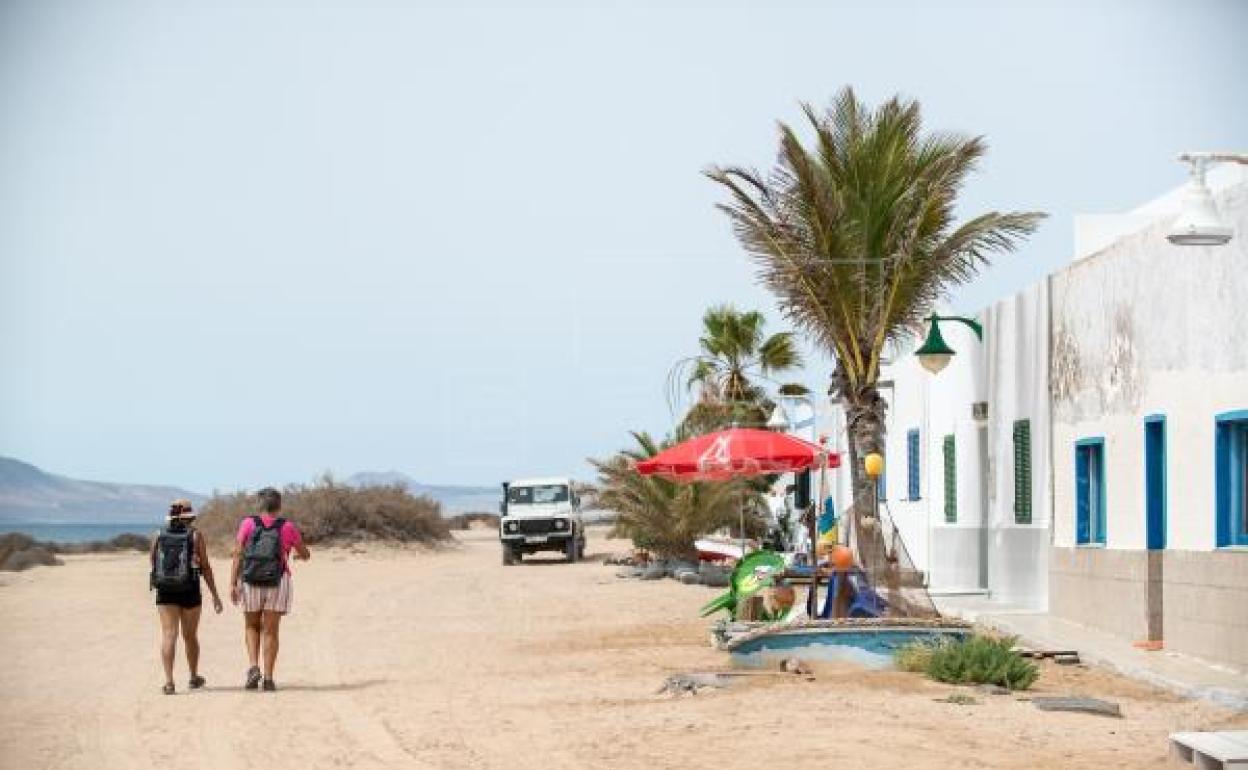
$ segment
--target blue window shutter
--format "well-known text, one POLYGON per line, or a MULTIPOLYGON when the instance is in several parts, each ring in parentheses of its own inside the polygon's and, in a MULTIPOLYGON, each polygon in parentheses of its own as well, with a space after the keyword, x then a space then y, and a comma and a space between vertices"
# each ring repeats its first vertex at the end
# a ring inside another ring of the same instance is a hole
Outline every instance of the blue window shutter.
POLYGON ((1090 508, 1089 449, 1082 447, 1076 447, 1076 491, 1077 543, 1082 544, 1090 542, 1090 508))

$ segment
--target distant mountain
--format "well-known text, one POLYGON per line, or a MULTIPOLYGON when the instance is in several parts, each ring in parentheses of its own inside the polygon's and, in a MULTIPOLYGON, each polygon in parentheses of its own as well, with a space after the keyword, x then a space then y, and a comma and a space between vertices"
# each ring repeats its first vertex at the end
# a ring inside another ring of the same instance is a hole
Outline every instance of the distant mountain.
POLYGON ((0 522, 79 523, 83 522, 146 523, 161 519, 167 511, 171 500, 187 497, 198 508, 207 498, 203 495, 169 486, 109 483, 79 480, 46 472, 32 465, 12 458, 0 457, 0 522))
POLYGON ((347 484, 359 487, 395 485, 401 486, 414 495, 425 495, 441 503, 443 508, 443 513, 448 515, 469 512, 496 512, 501 498, 501 488, 493 486, 465 486, 426 484, 418 482, 402 472, 394 471, 383 472, 358 472, 345 479, 347 484))

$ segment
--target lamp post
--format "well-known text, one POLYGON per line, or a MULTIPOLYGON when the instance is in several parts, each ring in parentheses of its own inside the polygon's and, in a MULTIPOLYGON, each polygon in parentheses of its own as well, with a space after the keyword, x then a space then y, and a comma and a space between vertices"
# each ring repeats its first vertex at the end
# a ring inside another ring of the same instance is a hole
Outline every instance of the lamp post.
POLYGON ((947 366, 955 351, 948 346, 940 332, 939 321, 955 321, 966 325, 974 331, 978 339, 982 342, 983 332, 982 325, 972 319, 959 316, 941 316, 933 314, 926 319, 930 324, 929 332, 924 344, 914 352, 923 367, 933 374, 937 374, 947 366))

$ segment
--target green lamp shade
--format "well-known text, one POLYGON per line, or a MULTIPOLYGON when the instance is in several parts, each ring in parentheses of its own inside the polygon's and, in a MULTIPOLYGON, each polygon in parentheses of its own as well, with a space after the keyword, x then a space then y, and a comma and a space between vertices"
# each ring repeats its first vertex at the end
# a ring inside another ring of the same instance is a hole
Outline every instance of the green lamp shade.
POLYGON ((955 352, 948 346, 940 332, 938 320, 932 319, 930 326, 929 333, 924 343, 915 353, 923 367, 933 374, 938 373, 946 367, 955 352))

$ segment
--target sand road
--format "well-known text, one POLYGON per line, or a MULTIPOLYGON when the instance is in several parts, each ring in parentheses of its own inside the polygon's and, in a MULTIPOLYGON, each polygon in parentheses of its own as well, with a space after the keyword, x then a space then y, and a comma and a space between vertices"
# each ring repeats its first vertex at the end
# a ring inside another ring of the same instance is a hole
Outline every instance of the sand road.
MULTIPOLYGON (((157 656, 157 621, 146 586, 144 558, 137 555, 74 557, 65 566, 0 576, 0 766, 7 768, 310 768, 333 767, 502 768, 830 767, 915 768, 1165 768, 1165 734, 1174 729, 1248 728, 1248 719, 1088 670, 1047 669, 1037 690, 1108 696, 1122 703, 1125 720, 1040 712, 1014 696, 981 697, 977 707, 935 702, 956 689, 897 673, 868 673, 848 667, 823 667, 814 683, 788 677, 754 678, 740 687, 676 699, 653 694, 669 673, 723 668, 726 657, 710 649, 695 609, 715 592, 672 582, 621 581, 602 564, 535 563, 503 568, 492 533, 470 533, 458 547, 436 552, 390 549, 320 551, 296 569, 296 607, 284 626, 275 695, 242 691, 241 616, 230 606, 222 616, 205 615, 202 630, 204 691, 187 693, 185 663, 179 662, 177 696, 163 696, 157 656)), ((590 554, 622 546, 594 537, 590 554)))

